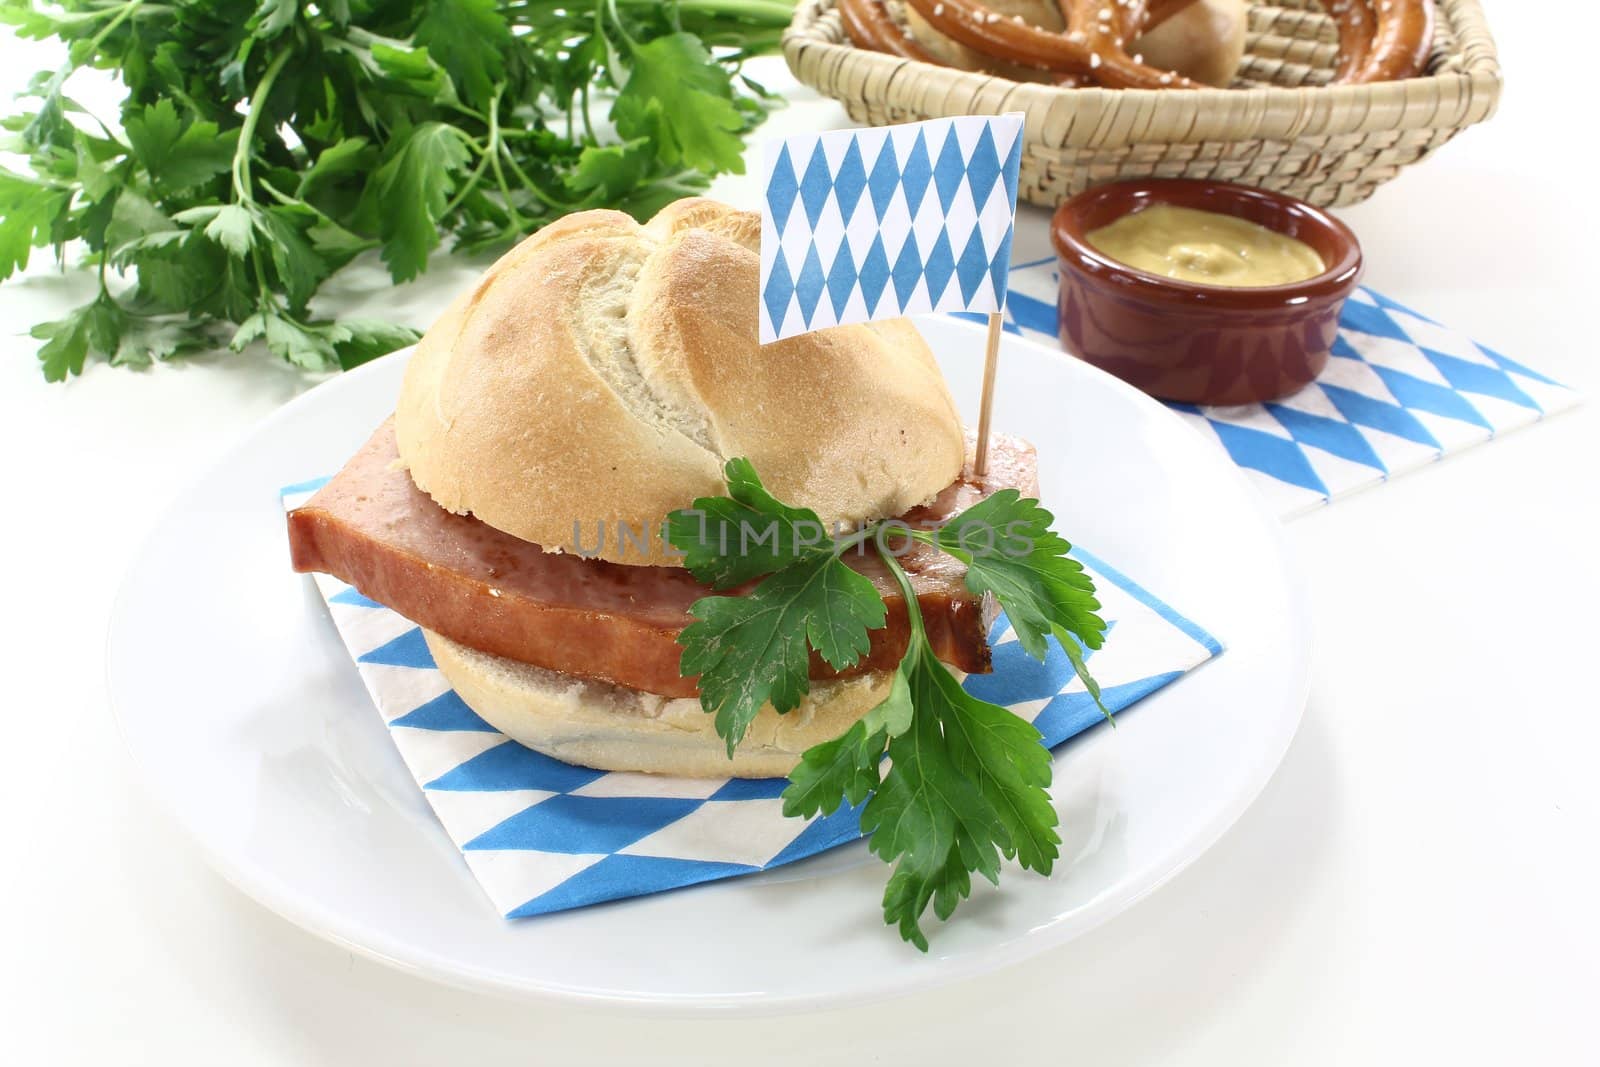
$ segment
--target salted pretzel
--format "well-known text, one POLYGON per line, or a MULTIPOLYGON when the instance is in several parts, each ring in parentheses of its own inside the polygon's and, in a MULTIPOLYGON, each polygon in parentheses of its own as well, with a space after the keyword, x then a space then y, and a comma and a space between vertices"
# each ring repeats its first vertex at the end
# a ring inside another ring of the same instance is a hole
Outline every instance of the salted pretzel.
POLYGON ((1327 0, 1326 11, 1335 20, 1339 42, 1339 60, 1334 81, 1338 84, 1363 84, 1400 80, 1412 77, 1424 70, 1432 44, 1434 31, 1434 12, 1431 0, 1327 0))
MULTIPOLYGON (((1173 72, 1147 65, 1140 57, 1129 55, 1125 45, 1157 20, 1157 12, 1134 3, 1107 3, 1103 0, 1055 0, 1066 22, 1069 39, 1083 38, 1091 52, 1091 73, 1100 84, 1114 88, 1199 88, 1200 84, 1173 72)), ((1189 4, 1168 1, 1159 14, 1163 20, 1189 4)))
MULTIPOLYGON (((1199 88, 1200 84, 1172 71, 1145 64, 1140 56, 1129 54, 1126 47, 1138 37, 1193 4, 1197 0, 1054 0, 1067 28, 1062 33, 1032 25, 1018 16, 1008 17, 987 7, 981 0, 904 0, 935 32, 990 58, 1053 73, 1068 83, 1078 78, 1107 88, 1199 88)), ((1434 13, 1431 0, 1324 0, 1325 11, 1333 18, 1338 34, 1339 58, 1334 80, 1338 84, 1359 84, 1406 79, 1424 70, 1432 42, 1434 13)), ((903 31, 879 0, 837 0, 846 31, 856 46, 929 62, 940 62, 903 31)))
MULTIPOLYGON (((1069 26, 1075 22, 1068 5, 1083 8, 1077 17, 1088 29, 1056 33, 997 13, 977 0, 906 0, 936 31, 983 54, 1054 73, 1066 84, 1087 81, 1111 87, 1145 88, 1196 87, 1196 83, 1180 75, 1137 62, 1123 50, 1123 43, 1145 29, 1189 5, 1195 0, 1155 0, 1147 7, 1143 0, 1059 0, 1069 26)), ((919 44, 907 37, 879 0, 837 0, 844 30, 858 47, 929 62, 937 62, 919 44)))
MULTIPOLYGON (((938 32, 981 52, 1035 68, 1085 75, 1100 85, 1115 88, 1196 87, 1196 83, 1173 73, 1136 63, 1117 45, 1115 32, 1089 34, 1073 27, 1069 15, 1067 33, 1057 33, 999 15, 977 0, 905 0, 938 32)), ((1096 10, 1105 10, 1108 29, 1114 24, 1113 5, 1097 6, 1096 10)))
MULTIPOLYGON (((857 47, 944 66, 943 60, 924 49, 888 12, 882 0, 836 0, 844 30, 857 47)), ((1078 87, 1091 83, 1085 75, 1070 71, 1056 70, 1051 81, 1062 87, 1078 87)))
POLYGON ((857 47, 930 63, 938 64, 938 60, 925 50, 903 30, 888 13, 881 0, 838 0, 837 6, 845 32, 857 47))
POLYGON ((1324 0, 1324 9, 1335 24, 1338 46, 1338 56, 1334 81, 1340 83, 1349 83, 1366 61, 1371 51, 1376 24, 1374 12, 1370 0, 1324 0))

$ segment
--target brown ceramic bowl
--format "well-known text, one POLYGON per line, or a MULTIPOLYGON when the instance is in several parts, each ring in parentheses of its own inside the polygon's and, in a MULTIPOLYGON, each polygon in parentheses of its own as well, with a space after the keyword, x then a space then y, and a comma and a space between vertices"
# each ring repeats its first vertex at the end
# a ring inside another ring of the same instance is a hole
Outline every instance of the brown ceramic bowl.
POLYGON ((1053 217, 1052 240, 1060 263, 1059 336, 1066 350, 1161 399, 1202 404, 1245 404, 1283 397, 1313 380, 1326 366, 1344 301, 1356 286, 1362 267, 1361 247, 1348 227, 1317 208, 1284 195, 1228 183, 1151 178, 1094 187, 1064 202, 1053 217), (1329 269, 1311 279, 1286 285, 1245 288, 1192 284, 1141 271, 1107 257, 1088 244, 1085 234, 1156 202, 1237 216, 1298 239, 1314 249, 1329 269))

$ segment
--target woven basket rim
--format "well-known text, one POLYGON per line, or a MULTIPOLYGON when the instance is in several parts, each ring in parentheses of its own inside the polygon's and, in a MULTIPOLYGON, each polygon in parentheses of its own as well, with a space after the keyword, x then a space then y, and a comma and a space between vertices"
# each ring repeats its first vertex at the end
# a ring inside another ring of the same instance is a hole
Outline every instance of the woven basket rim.
MULTIPOLYGON (((1447 57, 1456 61, 1451 67, 1402 81, 1354 85, 1256 86, 1247 88, 1147 89, 1067 88, 1035 82, 1014 82, 1002 76, 939 66, 861 49, 822 35, 820 22, 833 8, 836 0, 803 0, 781 41, 788 66, 799 80, 826 93, 828 88, 802 73, 802 56, 812 51, 811 61, 848 58, 882 86, 886 102, 936 116, 946 114, 939 107, 895 96, 895 76, 906 68, 941 71, 952 98, 971 99, 979 94, 996 101, 991 113, 1020 110, 1040 113, 1055 104, 1070 100, 1077 112, 1146 107, 1187 130, 1185 137, 1161 139, 1170 143, 1253 138, 1281 139, 1372 132, 1371 115, 1387 113, 1380 127, 1389 130, 1459 128, 1487 119, 1495 109, 1503 82, 1497 51, 1478 0, 1435 0, 1438 19, 1448 24, 1454 40, 1447 57)), ((1070 142, 1086 146, 1098 143, 1085 124, 1076 124, 1070 142)), ((971 113, 954 107, 947 114, 971 113)))

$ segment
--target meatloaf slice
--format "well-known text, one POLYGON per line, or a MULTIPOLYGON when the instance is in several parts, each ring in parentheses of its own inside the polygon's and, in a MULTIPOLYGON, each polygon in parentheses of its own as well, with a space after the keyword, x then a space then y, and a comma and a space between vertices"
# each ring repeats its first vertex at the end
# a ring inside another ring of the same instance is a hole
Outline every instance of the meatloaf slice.
MULTIPOLYGON (((688 606, 711 591, 683 568, 622 565, 544 549, 501 532, 472 517, 449 513, 416 487, 400 461, 392 420, 384 423, 345 467, 304 505, 289 513, 288 528, 293 565, 298 572, 328 572, 415 622, 472 648, 549 669, 669 696, 696 696, 695 679, 680 676, 678 634, 691 621, 688 606)), ((986 631, 994 609, 965 587, 963 564, 919 545, 900 558, 918 596, 929 639, 940 659, 968 673, 987 672, 991 663, 986 631)), ((969 469, 931 503, 902 517, 915 525, 947 519, 999 488, 1016 487, 1029 496, 1037 492, 1034 451, 1023 441, 999 437, 992 443, 989 475, 978 480, 969 469)), ((845 556, 847 563, 872 579, 888 605, 888 624, 872 633, 870 652, 849 673, 893 668, 905 651, 909 632, 904 603, 880 559, 870 554, 845 556)), ((832 677, 838 674, 813 655, 812 677, 832 677)))

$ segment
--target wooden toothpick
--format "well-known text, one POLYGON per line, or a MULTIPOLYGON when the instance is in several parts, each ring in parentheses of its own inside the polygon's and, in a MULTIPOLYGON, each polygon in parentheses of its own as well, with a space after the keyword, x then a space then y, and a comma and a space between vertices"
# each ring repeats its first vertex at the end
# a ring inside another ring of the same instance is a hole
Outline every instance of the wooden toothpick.
POLYGON ((982 479, 987 473, 989 440, 991 412, 1000 338, 1002 333, 1003 317, 1000 311, 989 313, 984 369, 981 390, 981 397, 974 470, 975 475, 982 479))

